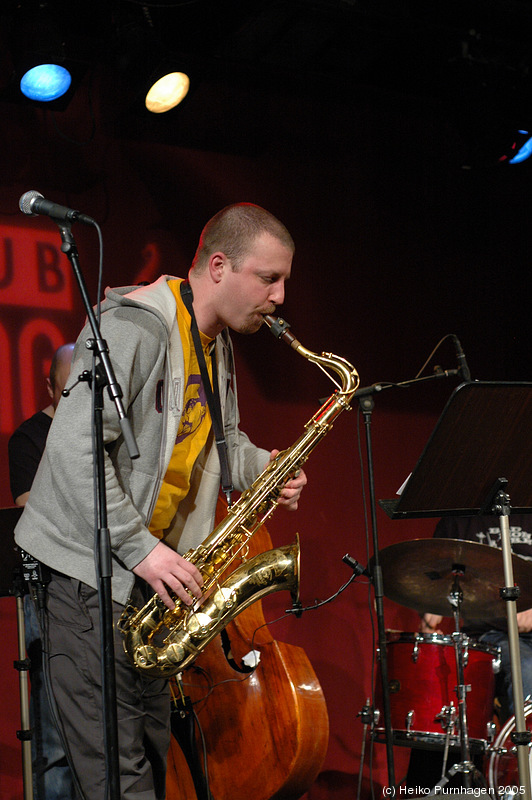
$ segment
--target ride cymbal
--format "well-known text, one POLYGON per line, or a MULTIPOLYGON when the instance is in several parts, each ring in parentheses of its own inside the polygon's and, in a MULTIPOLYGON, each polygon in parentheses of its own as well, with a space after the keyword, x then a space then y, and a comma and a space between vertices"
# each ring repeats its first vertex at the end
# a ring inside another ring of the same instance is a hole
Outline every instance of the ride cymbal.
MULTIPOLYGON (((506 618, 505 601, 501 599, 499 590, 505 586, 502 550, 479 543, 453 539, 434 538, 413 540, 388 546, 378 553, 382 571, 384 595, 399 604, 423 613, 432 613, 452 618, 454 612, 449 597, 456 578, 463 595, 461 603, 461 617, 472 620, 506 618)), ((512 563, 514 582, 520 588, 520 596, 516 604, 518 612, 532 607, 532 562, 512 553, 512 563)), ((374 559, 369 563, 372 568, 374 559)))

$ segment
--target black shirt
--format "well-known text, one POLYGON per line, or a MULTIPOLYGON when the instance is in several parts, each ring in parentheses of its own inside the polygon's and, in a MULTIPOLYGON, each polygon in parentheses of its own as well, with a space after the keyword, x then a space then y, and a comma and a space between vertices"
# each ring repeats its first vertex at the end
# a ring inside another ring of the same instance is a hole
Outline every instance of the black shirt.
POLYGON ((9 439, 8 446, 10 481, 12 495, 14 500, 24 493, 30 490, 43 452, 50 427, 53 419, 41 410, 21 424, 9 439))

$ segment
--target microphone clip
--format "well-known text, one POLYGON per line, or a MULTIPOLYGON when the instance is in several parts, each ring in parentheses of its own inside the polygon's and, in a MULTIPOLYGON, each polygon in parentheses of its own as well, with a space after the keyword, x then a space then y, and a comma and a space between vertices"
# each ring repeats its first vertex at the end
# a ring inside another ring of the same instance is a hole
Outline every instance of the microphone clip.
POLYGON ((369 578, 371 578, 369 571, 364 567, 356 560, 350 554, 346 553, 342 558, 342 561, 348 565, 353 571, 355 577, 359 577, 360 575, 364 575, 369 578))
POLYGON ((73 389, 81 382, 88 382, 90 386, 92 379, 92 373, 88 370, 84 370, 78 377, 78 378, 70 387, 63 389, 61 393, 62 397, 68 397, 73 389))

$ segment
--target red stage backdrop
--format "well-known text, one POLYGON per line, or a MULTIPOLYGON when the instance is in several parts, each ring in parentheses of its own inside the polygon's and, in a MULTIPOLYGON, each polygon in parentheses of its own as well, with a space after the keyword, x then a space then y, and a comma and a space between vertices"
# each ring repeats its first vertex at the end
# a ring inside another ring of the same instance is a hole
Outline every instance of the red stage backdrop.
MULTIPOLYGON (((7 464, 7 437, 22 420, 47 403, 44 381, 54 348, 77 337, 85 312, 55 224, 50 219, 22 217, 18 211, 19 196, 33 187, 56 202, 84 211, 100 223, 103 234, 103 285, 125 285, 157 277, 161 272, 185 276, 203 223, 226 204, 245 200, 263 205, 283 220, 295 238, 297 250, 283 314, 304 346, 316 352, 329 351, 347 358, 360 372, 361 384, 412 379, 443 335, 456 332, 462 342, 474 378, 516 380, 530 378, 528 296, 521 279, 529 271, 530 193, 526 173, 463 172, 455 133, 438 117, 425 117, 419 108, 360 100, 355 122, 351 110, 331 99, 317 102, 285 96, 271 97, 252 129, 261 135, 250 152, 195 150, 138 137, 96 105, 94 127, 86 95, 79 94, 65 113, 52 118, 43 110, 0 106, 0 138, 3 168, 0 172, 0 350, 2 385, 0 412, 0 506, 11 506, 7 464)), ((361 760, 363 727, 358 715, 374 689, 376 628, 372 590, 361 577, 329 605, 271 625, 273 636, 305 648, 323 688, 330 716, 330 744, 321 774, 308 794, 309 800, 351 800, 356 796, 361 760)), ((351 574, 341 558, 347 553, 365 565, 373 553, 368 509, 364 425, 357 406, 342 415, 306 465, 309 481, 297 514, 277 511, 268 527, 275 544, 290 542, 298 530, 302 541, 301 597, 305 606, 333 595, 351 574)), ((270 448, 290 447, 333 386, 318 369, 263 330, 251 337, 235 336, 242 427, 257 444, 270 448)), ((393 497, 414 466, 457 380, 447 380, 407 390, 392 389, 377 396, 372 424, 377 499, 393 497)), ((3 623, 1 712, 10 767, 0 769, 0 800, 21 796, 8 783, 8 772, 16 773, 18 721, 12 717, 17 678, 11 664, 15 648, 14 601, 8 597, 0 600, 3 623)), ((432 535, 435 520, 391 521, 377 509, 379 547, 432 535)), ((94 230, 75 226, 75 236, 90 297, 96 303, 99 251, 94 230)), ((408 632, 417 628, 417 613, 385 600, 386 628, 408 632)), ((374 744, 371 764, 376 796, 387 782, 384 744, 374 744)), ((226 142, 239 120, 218 110, 219 119, 202 121, 224 130, 226 142)), ((265 602, 266 619, 274 620, 283 613, 287 599, 279 594, 265 602)), ((455 367, 453 347, 447 342, 428 366, 455 367)), ((363 797, 368 797, 371 749, 368 743, 363 771, 363 797)), ((408 750, 396 748, 396 778, 404 776, 408 750)), ((66 401, 75 403, 78 387, 66 401)))

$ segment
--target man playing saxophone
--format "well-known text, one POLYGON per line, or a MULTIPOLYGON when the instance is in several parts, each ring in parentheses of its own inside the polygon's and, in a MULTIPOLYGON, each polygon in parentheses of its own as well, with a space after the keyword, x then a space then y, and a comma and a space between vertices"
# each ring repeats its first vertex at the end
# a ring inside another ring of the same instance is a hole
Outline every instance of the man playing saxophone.
MULTIPOLYGON (((286 228, 272 214, 253 204, 234 204, 215 215, 204 227, 187 281, 165 275, 151 285, 108 290, 102 308, 101 328, 123 396, 123 403, 141 455, 133 460, 129 457, 113 403, 104 403, 103 420, 108 527, 111 542, 113 613, 115 628, 128 602, 140 607, 154 591, 170 610, 174 607, 173 595, 189 607, 202 595, 202 572, 180 555, 199 545, 212 530, 220 481, 226 493, 245 490, 277 453, 255 447, 240 429, 229 328, 242 333, 256 333, 266 316, 284 301, 285 282, 290 276, 294 245, 286 228)), ((79 791, 86 800, 100 800, 107 795, 99 624, 98 579, 94 555, 94 509, 91 390, 84 382, 59 404, 32 492, 16 531, 17 545, 50 569, 42 618, 51 690, 79 791)), ((114 644, 121 799, 130 800, 164 799, 170 708, 167 680, 143 676, 126 657, 118 630, 114 644)), ((302 469, 283 486, 278 502, 288 510, 296 509, 306 477, 302 469)), ((85 345, 92 333, 85 327, 77 341, 71 375, 79 375, 91 368, 92 355, 85 345)))

